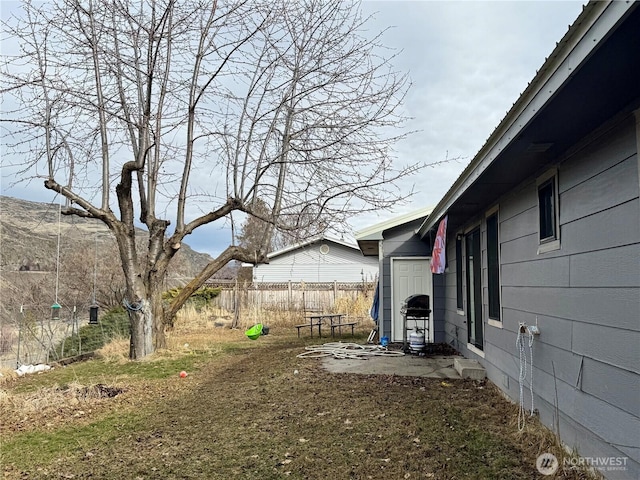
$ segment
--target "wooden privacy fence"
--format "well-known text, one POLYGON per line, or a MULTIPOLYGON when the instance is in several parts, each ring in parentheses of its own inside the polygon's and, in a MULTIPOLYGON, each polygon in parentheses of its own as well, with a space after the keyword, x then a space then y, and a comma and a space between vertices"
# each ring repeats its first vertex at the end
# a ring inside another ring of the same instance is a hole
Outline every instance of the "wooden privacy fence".
POLYGON ((213 301, 214 305, 229 311, 236 311, 236 305, 259 308, 278 310, 295 310, 315 312, 330 311, 338 299, 345 297, 355 302, 363 294, 367 295, 372 299, 374 287, 372 283, 366 282, 345 283, 339 282, 319 283, 291 282, 247 284, 228 282, 207 282, 207 286, 221 287, 222 291, 213 301))

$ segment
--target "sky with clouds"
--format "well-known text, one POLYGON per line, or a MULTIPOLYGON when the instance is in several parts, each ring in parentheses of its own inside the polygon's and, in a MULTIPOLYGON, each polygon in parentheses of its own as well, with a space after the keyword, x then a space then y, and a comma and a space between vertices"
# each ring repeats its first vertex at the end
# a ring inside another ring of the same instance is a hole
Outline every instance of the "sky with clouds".
POLYGON ((581 11, 584 3, 575 1, 497 2, 365 1, 363 5, 365 11, 373 13, 376 26, 393 26, 384 38, 386 45, 403 50, 396 62, 398 68, 409 71, 413 84, 405 103, 406 112, 413 118, 411 127, 419 131, 397 146, 399 158, 434 163, 449 157, 461 160, 424 170, 409 181, 415 185, 416 195, 408 205, 398 206, 397 212, 382 212, 377 216, 354 219, 354 230, 385 220, 396 214, 435 205, 482 146, 533 77, 581 11))
MULTIPOLYGON (((407 128, 418 131, 396 146, 397 158, 403 163, 423 162, 428 164, 449 158, 454 160, 446 164, 426 169, 406 181, 407 189, 413 187, 416 194, 409 203, 397 206, 393 211, 355 217, 351 226, 357 231, 397 215, 437 203, 497 126, 580 12, 584 3, 579 1, 511 1, 507 2, 487 1, 411 1, 367 0, 362 3, 363 14, 372 16, 370 26, 372 32, 391 27, 383 36, 383 41, 388 47, 401 50, 394 63, 398 70, 409 72, 412 84, 404 106, 407 115, 413 118, 407 128)), ((0 171, 2 195, 43 202, 53 201, 55 196, 38 182, 13 186, 9 171, 4 164, 0 171)), ((228 245, 228 235, 221 235, 229 224, 208 226, 191 235, 186 242, 195 249, 215 255, 228 245)), ((10 2, 0 2, 3 17, 10 2)))

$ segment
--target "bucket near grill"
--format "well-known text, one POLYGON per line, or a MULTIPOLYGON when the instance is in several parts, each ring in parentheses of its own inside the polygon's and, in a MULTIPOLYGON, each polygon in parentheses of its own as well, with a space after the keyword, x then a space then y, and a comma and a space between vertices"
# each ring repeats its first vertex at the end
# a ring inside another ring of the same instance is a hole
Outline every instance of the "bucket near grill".
POLYGON ((419 353, 425 350, 426 345, 425 341, 425 337, 421 330, 417 329, 417 331, 410 334, 410 339, 409 348, 412 353, 419 353))

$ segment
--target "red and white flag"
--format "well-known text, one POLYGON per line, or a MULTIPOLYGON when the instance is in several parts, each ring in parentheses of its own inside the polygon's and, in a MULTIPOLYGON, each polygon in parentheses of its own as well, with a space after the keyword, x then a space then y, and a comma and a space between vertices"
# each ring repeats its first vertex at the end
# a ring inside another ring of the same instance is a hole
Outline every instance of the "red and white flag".
POLYGON ((433 248, 431 262, 431 273, 441 274, 444 272, 446 263, 445 250, 446 252, 446 232, 448 216, 445 216, 441 221, 439 225, 433 248))

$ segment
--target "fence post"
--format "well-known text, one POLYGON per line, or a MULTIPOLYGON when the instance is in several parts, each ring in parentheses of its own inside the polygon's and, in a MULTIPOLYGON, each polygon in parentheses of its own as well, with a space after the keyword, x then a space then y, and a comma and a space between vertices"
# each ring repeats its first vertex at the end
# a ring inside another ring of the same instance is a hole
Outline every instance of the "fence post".
POLYGON ((338 281, 334 280, 334 305, 337 300, 338 294, 338 289, 337 282, 338 281))
POLYGON ((234 317, 232 324, 232 328, 238 328, 239 320, 239 304, 240 304, 238 296, 238 281, 236 277, 235 283, 233 299, 234 317))

